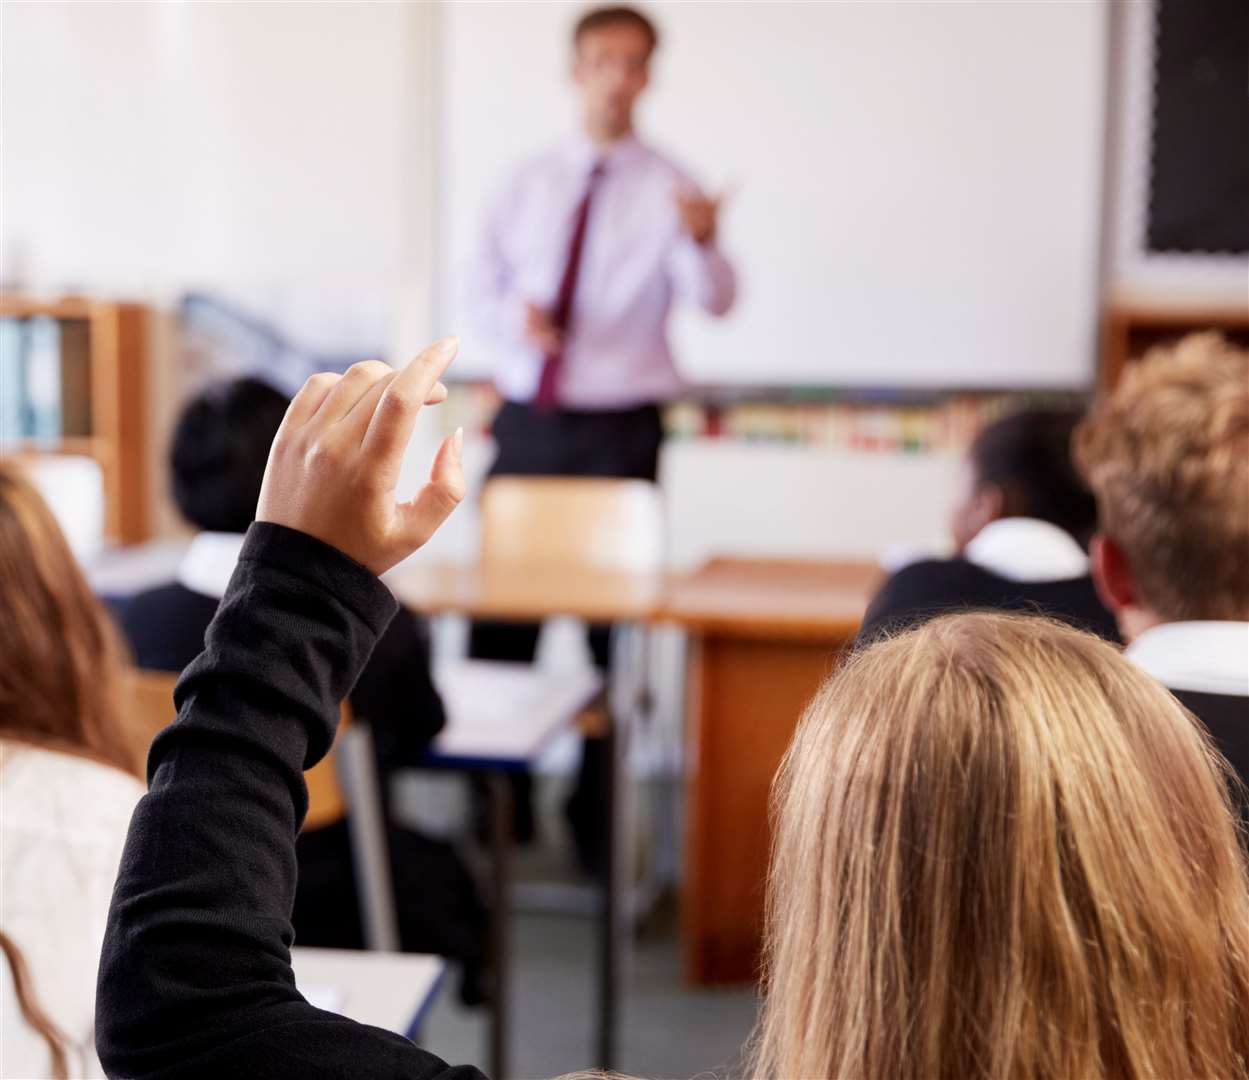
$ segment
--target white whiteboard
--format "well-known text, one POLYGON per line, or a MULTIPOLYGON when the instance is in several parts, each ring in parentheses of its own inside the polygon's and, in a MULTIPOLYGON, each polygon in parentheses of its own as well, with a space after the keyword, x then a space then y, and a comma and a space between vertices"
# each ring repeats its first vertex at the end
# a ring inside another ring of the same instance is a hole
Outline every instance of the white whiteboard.
MULTIPOLYGON (((641 135, 674 157, 711 190, 732 185, 721 236, 741 275, 738 306, 721 322, 684 310, 674 319, 674 341, 681 371, 692 383, 801 384, 891 388, 1087 386, 1094 355, 1106 19, 1102 3, 895 3, 665 2, 648 4, 663 38, 639 126, 641 135)), ((465 337, 459 374, 488 374, 493 366, 489 342, 476 335, 463 283, 484 208, 513 165, 571 132, 576 116, 568 79, 570 25, 582 8, 571 3, 459 2, 439 6, 439 182, 436 323, 465 337)))

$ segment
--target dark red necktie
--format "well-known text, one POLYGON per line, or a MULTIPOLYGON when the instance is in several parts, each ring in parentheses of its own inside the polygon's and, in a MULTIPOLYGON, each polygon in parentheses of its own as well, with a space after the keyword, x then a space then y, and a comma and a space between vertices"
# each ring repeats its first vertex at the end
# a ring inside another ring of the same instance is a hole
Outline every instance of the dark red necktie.
POLYGON ((605 171, 603 162, 595 163, 591 171, 585 192, 577 208, 565 267, 551 315, 551 321, 554 327, 563 333, 564 346, 546 355, 534 403, 539 409, 549 411, 558 405, 558 381, 563 362, 575 291, 593 195, 605 171))

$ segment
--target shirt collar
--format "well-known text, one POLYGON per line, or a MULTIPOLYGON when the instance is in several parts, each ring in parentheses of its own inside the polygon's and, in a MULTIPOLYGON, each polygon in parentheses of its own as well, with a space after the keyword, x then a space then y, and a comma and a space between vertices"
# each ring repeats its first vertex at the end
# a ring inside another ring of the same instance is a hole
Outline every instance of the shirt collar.
POLYGON ((196 593, 218 599, 222 597, 239 558, 245 537, 244 534, 204 531, 193 537, 179 566, 176 577, 179 584, 196 593))
POLYGON ((631 133, 605 146, 594 143, 584 132, 578 132, 567 144, 568 159, 578 168, 588 173, 597 162, 602 162, 608 172, 632 160, 645 151, 643 145, 635 134, 631 133))
POLYGON ((987 525, 966 545, 962 554, 967 561, 1001 577, 1017 582, 1057 581, 1083 577, 1089 573, 1088 554, 1065 529, 1044 520, 1022 517, 1009 517, 996 520, 987 525))
POLYGON ((1189 621, 1160 624, 1144 632, 1127 647, 1125 655, 1152 676, 1172 690, 1241 696, 1249 696, 1249 622, 1223 621, 1189 621))

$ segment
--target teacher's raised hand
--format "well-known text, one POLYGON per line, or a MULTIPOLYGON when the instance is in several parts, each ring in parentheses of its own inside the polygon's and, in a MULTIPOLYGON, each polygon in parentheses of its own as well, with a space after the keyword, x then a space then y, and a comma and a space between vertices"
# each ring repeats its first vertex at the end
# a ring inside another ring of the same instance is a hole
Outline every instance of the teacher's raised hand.
POLYGON ((443 400, 447 394, 439 379, 458 351, 458 339, 445 338, 426 348, 401 371, 377 360, 353 365, 344 375, 321 374, 312 376, 292 401, 271 448, 257 510, 257 519, 300 530, 337 548, 379 575, 423 545, 457 506, 466 491, 461 464, 462 430, 444 440, 435 456, 428 481, 410 501, 397 503, 395 492, 405 451, 421 406, 443 400))
POLYGON ((698 244, 705 245, 713 241, 716 233, 717 220, 723 197, 707 197, 695 191, 676 189, 673 196, 682 229, 698 244))

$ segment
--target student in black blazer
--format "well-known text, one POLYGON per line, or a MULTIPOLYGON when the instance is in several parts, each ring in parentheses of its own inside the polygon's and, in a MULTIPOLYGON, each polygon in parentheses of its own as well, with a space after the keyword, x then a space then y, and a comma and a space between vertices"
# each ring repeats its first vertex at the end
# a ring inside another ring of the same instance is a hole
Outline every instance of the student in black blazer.
POLYGON ((1114 619, 1099 599, 1090 574, 1087 545, 1097 523, 1094 499, 1072 464, 1070 445, 1079 414, 1071 410, 1030 410, 1017 413, 987 425, 972 444, 965 466, 964 490, 952 512, 950 527, 956 555, 915 561, 894 573, 874 598, 858 637, 862 643, 945 612, 968 609, 996 609, 1047 614, 1111 640, 1118 640, 1114 619))
MULTIPOLYGON (((170 458, 173 497, 183 517, 197 529, 174 580, 116 604, 118 618, 140 668, 180 672, 203 650, 206 631, 233 574, 257 505, 269 449, 291 399, 261 380, 244 378, 209 387, 187 404, 174 430, 170 458)), ((405 948, 448 955, 466 962, 465 999, 478 1001, 486 918, 472 881, 457 853, 448 845, 392 824, 388 779, 398 770, 416 765, 444 722, 443 706, 431 677, 429 633, 425 621, 401 609, 382 634, 349 697, 355 717, 370 726, 388 822, 400 935, 405 948)), ((303 832, 298 840, 299 878, 292 919, 301 944, 348 948, 364 946, 346 821, 303 832)))
MULTIPOLYGON (((1127 656, 1164 683, 1202 721, 1243 782, 1249 785, 1249 350, 1234 347, 1213 333, 1189 336, 1173 346, 1159 347, 1130 367, 1113 393, 1094 410, 1076 434, 1076 459, 1097 497, 1101 526, 1092 548, 1094 579, 1128 643, 1127 656)), ((1240 786, 1236 792, 1249 831, 1249 791, 1240 786)))

